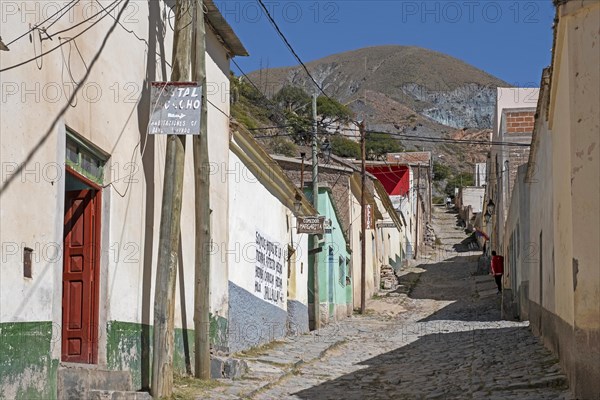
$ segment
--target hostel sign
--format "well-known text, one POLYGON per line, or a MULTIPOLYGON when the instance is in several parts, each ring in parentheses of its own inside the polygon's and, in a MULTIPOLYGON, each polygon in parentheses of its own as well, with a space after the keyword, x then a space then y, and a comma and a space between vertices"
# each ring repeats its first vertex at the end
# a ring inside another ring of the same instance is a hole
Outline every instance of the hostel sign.
POLYGON ((149 134, 193 135, 200 135, 202 95, 202 87, 195 82, 152 82, 151 87, 151 104, 149 128, 149 134))
POLYGON ((304 233, 311 234, 315 234, 324 235, 324 225, 325 217, 321 216, 316 216, 314 217, 297 217, 297 233, 300 234, 304 233))

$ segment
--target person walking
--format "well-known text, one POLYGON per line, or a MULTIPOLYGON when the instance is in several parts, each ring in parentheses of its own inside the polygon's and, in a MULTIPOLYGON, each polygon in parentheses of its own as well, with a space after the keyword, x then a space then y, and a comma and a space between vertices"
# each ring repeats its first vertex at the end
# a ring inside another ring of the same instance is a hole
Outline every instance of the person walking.
POLYGON ((498 288, 498 294, 502 292, 502 281, 504 265, 504 256, 497 255, 496 251, 492 251, 491 270, 490 274, 494 276, 495 281, 498 288))

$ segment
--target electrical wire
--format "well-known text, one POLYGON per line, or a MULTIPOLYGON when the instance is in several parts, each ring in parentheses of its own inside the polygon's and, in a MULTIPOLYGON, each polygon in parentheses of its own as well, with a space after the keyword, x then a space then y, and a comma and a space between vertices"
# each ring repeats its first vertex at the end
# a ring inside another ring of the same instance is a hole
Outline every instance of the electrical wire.
POLYGON ((116 0, 108 6, 109 10, 105 9, 107 8, 102 7, 103 10, 96 13, 84 20, 76 24, 62 30, 55 32, 50 35, 49 34, 47 39, 51 39, 56 36, 60 34, 71 30, 95 18, 99 15, 104 12, 106 17, 106 15, 107 15, 116 8, 116 6, 123 0, 116 0))
MULTIPOLYGON (((143 42, 147 44, 145 45, 148 45, 148 42, 144 39, 140 37, 132 30, 127 29, 119 20, 118 23, 126 32, 127 32, 131 34, 137 38, 138 40, 143 42)), ((108 12, 106 8, 101 4, 99 0, 96 0, 96 2, 104 11, 108 12)), ((115 19, 115 17, 111 15, 112 18, 115 19)))
POLYGON ((289 124, 291 125, 270 126, 264 127, 250 128, 246 128, 250 131, 271 130, 269 129, 281 129, 291 127, 293 127, 297 125, 293 125, 289 124))
MULTIPOLYGON (((76 81, 72 74, 72 71, 70 66, 71 54, 71 46, 69 42, 69 48, 68 63, 65 58, 63 48, 64 47, 60 46, 62 63, 61 64, 61 80, 64 88, 66 86, 65 83, 64 74, 65 66, 71 80, 70 84, 76 84, 76 81)), ((78 102, 77 99, 74 99, 74 104, 70 103, 71 107, 76 107, 78 102)), ((59 38, 59 42, 61 42, 63 38, 59 38)), ((87 65, 86 68, 87 70, 87 65)))
MULTIPOLYGON (((133 181, 130 178, 136 173, 135 168, 131 173, 121 178, 115 179, 101 187, 106 188, 112 186, 115 191, 121 198, 125 197, 133 181), (114 184, 115 183, 124 179, 128 179, 127 184, 124 193, 119 192, 119 191, 114 184)), ((148 142, 149 136, 149 132, 150 124, 147 124, 147 127, 145 133, 144 147, 142 149, 140 155, 140 159, 144 160, 143 159, 148 142)), ((133 162, 136 150, 138 149, 141 143, 142 138, 140 137, 139 141, 134 148, 130 160, 130 164, 133 164, 133 162)), ((168 85, 164 84, 158 96, 159 100, 161 98, 165 90, 168 85)), ((154 105, 152 110, 150 114, 150 119, 155 112, 159 102, 158 100, 154 105)), ((141 93, 136 103, 132 110, 132 114, 137 107, 142 97, 141 93)))
MULTIPOLYGON (((32 40, 34 56, 36 61, 36 66, 40 71, 43 67, 43 59, 40 59, 38 63, 36 44, 37 40, 36 39, 35 34, 33 34, 32 40)), ((42 44, 43 40, 41 35, 41 31, 38 29, 37 31, 39 39, 40 47, 40 52, 42 48, 42 44)))
MULTIPOLYGON (((63 45, 70 42, 74 40, 85 33, 97 24, 110 13, 106 13, 85 29, 76 35, 62 43, 47 51, 43 52, 39 55, 33 58, 27 60, 2 69, 0 69, 0 72, 4 72, 27 64, 38 59, 39 58, 51 53, 63 45)), ((124 0, 116 0, 115 3, 119 3, 124 0)), ((119 12, 120 16, 125 7, 119 12)), ((126 3, 129 3, 130 0, 125 0, 126 3)))
MULTIPOLYGON (((77 86, 73 91, 67 102, 61 109, 39 141, 27 155, 25 162, 21 164, 15 173, 6 179, 0 190, 0 195, 4 192, 11 183, 19 174, 19 173, 33 157, 48 139, 51 135, 56 125, 69 108, 73 100, 77 95, 89 77, 94 66, 100 57, 110 37, 114 31, 117 25, 116 21, 108 30, 100 45, 99 49, 91 60, 89 67, 85 74, 77 86)), ((126 7, 130 0, 125 0, 125 6, 119 12, 116 19, 119 20, 124 12, 126 7)))
POLYGON ((231 58, 231 60, 240 72, 257 91, 260 94, 266 99, 270 101, 262 92, 257 86, 248 76, 242 69, 239 65, 235 60, 234 58, 231 58))
MULTIPOLYGON (((54 17, 60 13, 65 10, 68 11, 76 5, 80 0, 72 0, 72 1, 52 15, 45 20, 40 23, 36 24, 26 32, 6 44, 6 46, 9 46, 20 39, 26 36, 54 17)), ((59 17, 49 25, 51 26, 63 16, 66 12, 59 17)))
MULTIPOLYGON (((455 144, 478 145, 494 145, 503 146, 526 147, 530 147, 530 144, 507 142, 494 142, 458 139, 436 138, 425 138, 421 137, 390 132, 366 130, 365 133, 381 135, 388 135, 392 137, 397 137, 405 141, 425 142, 432 143, 446 143, 455 144)), ((311 132, 299 132, 292 134, 287 134, 265 135, 254 136, 255 139, 264 139, 278 137, 285 137, 294 136, 298 134, 307 134, 311 132)), ((325 133, 318 133, 318 135, 337 136, 356 138, 352 135, 325 133)), ((367 141, 376 140, 387 140, 390 138, 382 136, 367 138, 367 141)))
MULTIPOLYGON (((284 114, 284 110, 274 101, 268 98, 258 87, 233 58, 231 60, 240 72, 255 89, 266 101, 272 105, 271 111, 276 111, 283 115, 284 114)), ((294 125, 287 125, 286 128, 288 127, 292 127, 294 125)))
POLYGON ((54 20, 54 21, 44 28, 46 30, 50 28, 57 22, 69 11, 81 0, 75 0, 71 6, 67 9, 65 9, 63 13, 54 20))
POLYGON ((305 64, 291 45, 288 40, 279 27, 267 8, 262 0, 257 0, 263 11, 276 31, 287 47, 306 72, 308 76, 323 95, 329 99, 332 100, 324 91, 323 89, 317 82, 310 72, 305 64))
POLYGON ((207 98, 207 103, 211 105, 221 113, 228 118, 230 118, 230 115, 228 114, 211 101, 207 98))
MULTIPOLYGON (((258 87, 233 58, 231 60, 240 72, 257 91, 264 99, 276 108, 279 113, 284 114, 284 110, 275 102, 267 97, 258 87)), ((258 128, 252 128, 248 130, 264 130, 280 128, 289 128, 297 126, 295 125, 280 125, 278 126, 258 128)), ((318 122, 322 128, 327 128, 333 125, 339 121, 335 120, 328 123, 323 123, 323 121, 318 122)), ((329 96, 326 97, 333 101, 329 96)), ((271 109, 273 111, 275 110, 271 109)))

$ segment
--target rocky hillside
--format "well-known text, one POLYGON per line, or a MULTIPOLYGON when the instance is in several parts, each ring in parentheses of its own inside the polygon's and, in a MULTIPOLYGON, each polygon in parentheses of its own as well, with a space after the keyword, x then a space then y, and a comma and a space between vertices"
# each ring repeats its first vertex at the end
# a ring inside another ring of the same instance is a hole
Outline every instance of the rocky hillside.
MULTIPOLYGON (((308 63, 307 66, 317 81, 329 95, 350 106, 354 111, 367 117, 371 126, 391 131, 408 130, 423 136, 437 136, 452 130, 448 128, 473 128, 482 129, 491 128, 492 124, 496 86, 510 86, 505 82, 460 60, 441 53, 417 47, 403 46, 382 46, 361 49, 334 55, 308 63), (416 116, 425 118, 439 126, 424 128, 416 116)), ((314 85, 300 66, 256 71, 249 76, 266 93, 275 93, 284 85, 299 86, 310 92, 314 91, 314 85)))

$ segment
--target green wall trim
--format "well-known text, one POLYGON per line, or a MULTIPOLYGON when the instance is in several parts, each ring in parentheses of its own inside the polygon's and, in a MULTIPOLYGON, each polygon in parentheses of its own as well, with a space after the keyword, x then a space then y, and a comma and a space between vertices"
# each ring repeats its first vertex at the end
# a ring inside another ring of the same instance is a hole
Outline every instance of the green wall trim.
POLYGON ((29 400, 34 399, 56 399, 57 371, 59 360, 51 358, 53 346, 58 344, 60 337, 60 331, 53 330, 53 325, 51 321, 43 321, 41 322, 28 322, 0 323, 0 398, 5 399, 29 400))
MULTIPOLYGON (((107 367, 112 370, 129 370, 132 375, 134 387, 136 390, 149 388, 150 384, 152 359, 153 327, 145 324, 116 321, 110 321, 107 325, 107 367)), ((174 369, 180 373, 191 373, 194 362, 194 343, 195 335, 193 330, 176 328, 174 340, 174 369)), ((227 320, 221 317, 217 317, 210 315, 210 332, 211 346, 221 349, 226 348, 227 328, 227 320)))

